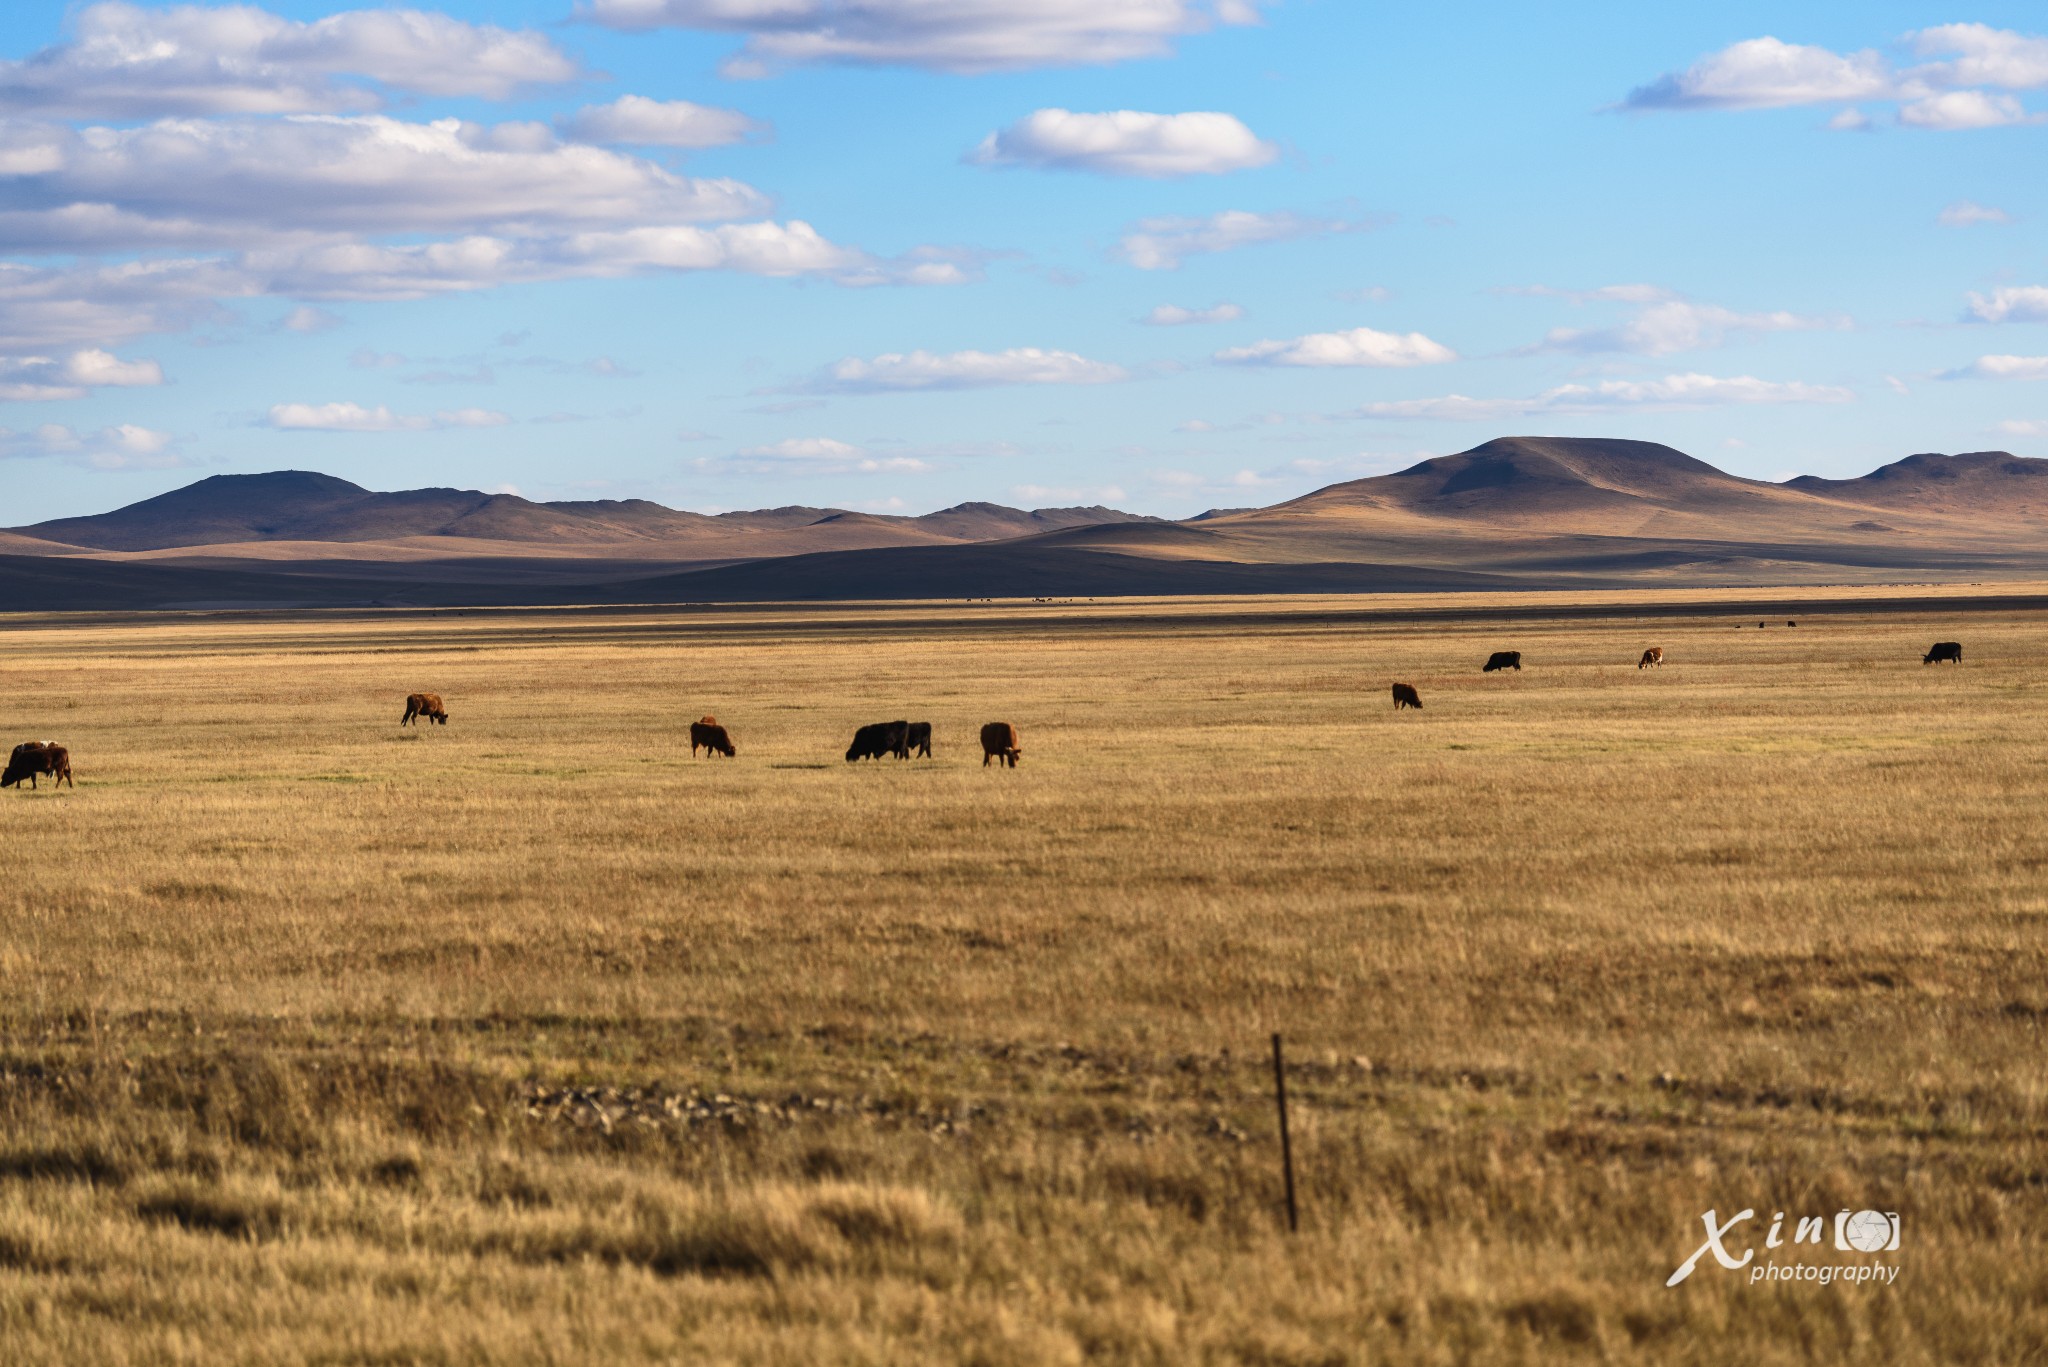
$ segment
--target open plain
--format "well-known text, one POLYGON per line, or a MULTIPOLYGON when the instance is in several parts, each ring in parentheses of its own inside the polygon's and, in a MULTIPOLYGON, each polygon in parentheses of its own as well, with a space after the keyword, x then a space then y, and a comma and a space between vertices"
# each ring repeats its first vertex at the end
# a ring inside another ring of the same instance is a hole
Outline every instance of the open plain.
POLYGON ((2048 821, 2048 618, 2035 585, 1960 604, 1891 591, 1801 592, 1796 610, 1708 592, 1436 598, 6 619, 0 626, 0 740, 52 737, 71 747, 77 790, 0 793, 0 1340, 11 1363, 1457 1363, 2019 1363, 2048 1355, 2048 821), (1664 1285, 1702 1241, 1701 1213, 1745 1210, 1758 1260, 1865 1263, 1831 1244, 1761 1251, 1766 1221, 1871 1208, 1902 1215, 1894 1284, 1766 1285, 1713 1264, 1664 1285), (1284 1227, 1267 1041, 1287 1035, 1303 1228, 1284 1227), (843 763, 854 726, 900 716, 934 723, 933 760, 843 763), (974 734, 990 719, 1020 728, 1021 767, 983 769, 974 734), (711 712, 733 732, 738 757, 691 760, 687 724, 711 712), (446 698, 447 726, 396 725, 414 690, 446 698), (1523 651, 1521 673, 1479 674, 1493 649, 1523 651), (1922 666, 1929 644, 1954 639, 1963 664, 1922 666), (1424 710, 1394 712, 1390 682, 1414 683, 1424 710))

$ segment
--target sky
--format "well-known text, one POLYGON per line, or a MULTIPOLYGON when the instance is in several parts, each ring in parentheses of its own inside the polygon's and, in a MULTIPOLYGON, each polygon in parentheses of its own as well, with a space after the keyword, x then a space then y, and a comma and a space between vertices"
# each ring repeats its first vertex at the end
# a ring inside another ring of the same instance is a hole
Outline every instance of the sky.
POLYGON ((915 514, 973 499, 1030 507, 1102 503, 1167 517, 1272 502, 1516 433, 1662 441, 1746 477, 1855 476, 1916 451, 2048 453, 2048 21, 2038 3, 1468 4, 1451 8, 1350 0, 451 0, 432 8, 9 1, 0 36, 0 526, 102 511, 219 473, 315 469, 377 489, 457 485, 548 499, 643 498, 703 512, 802 504, 915 514))

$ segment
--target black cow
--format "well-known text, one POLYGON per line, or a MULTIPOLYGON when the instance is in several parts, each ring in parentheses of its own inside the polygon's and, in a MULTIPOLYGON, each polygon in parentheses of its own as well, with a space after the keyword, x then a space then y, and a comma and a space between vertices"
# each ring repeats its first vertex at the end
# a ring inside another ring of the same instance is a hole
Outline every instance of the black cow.
POLYGON ((908 734, 910 724, 906 721, 895 721, 860 726, 844 757, 848 763, 864 759, 879 759, 890 754, 900 759, 908 757, 908 734))
POLYGON ((1522 670, 1522 657, 1520 651, 1499 651, 1491 654, 1484 666, 1482 672, 1493 672, 1506 669, 1522 670))
POLYGON ((72 781, 68 750, 54 742, 27 742, 15 746, 11 752, 4 771, 0 776, 0 787, 15 786, 26 779, 32 789, 38 787, 37 778, 41 775, 51 775, 57 787, 72 781))
POLYGON ((919 757, 932 757, 931 734, 931 724, 927 722, 908 723, 904 758, 914 752, 919 757))
POLYGON ((1420 710, 1423 706, 1416 689, 1410 684, 1397 682, 1391 685, 1394 709, 1398 711, 1404 707, 1420 710))
POLYGON ((1936 642, 1923 658, 1923 665, 1939 662, 1949 662, 1960 663, 1962 658, 1962 648, 1959 642, 1936 642))

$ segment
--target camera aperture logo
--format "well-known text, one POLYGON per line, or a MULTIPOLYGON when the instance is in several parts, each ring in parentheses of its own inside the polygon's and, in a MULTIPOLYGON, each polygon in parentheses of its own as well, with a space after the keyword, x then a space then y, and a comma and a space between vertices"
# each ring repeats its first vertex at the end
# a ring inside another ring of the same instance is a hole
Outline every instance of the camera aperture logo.
MULTIPOLYGON (((1701 1216, 1707 1239, 1670 1275, 1666 1286, 1675 1286, 1690 1277, 1703 1258, 1709 1257, 1729 1272, 1748 1268, 1748 1282, 1808 1282, 1823 1285, 1840 1282, 1889 1286, 1898 1278, 1898 1261, 1810 1262, 1782 1261, 1770 1251, 1787 1248, 1795 1258, 1801 1245, 1822 1249, 1829 1222, 1826 1216, 1800 1216, 1788 1241, 1784 1236, 1785 1212, 1776 1212, 1763 1243, 1766 1256, 1759 1261, 1756 1249, 1744 1245, 1736 1231, 1757 1213, 1746 1208, 1723 1223, 1711 1208, 1701 1216), (1730 1250, 1731 1242, 1741 1249, 1739 1258, 1730 1250)), ((1898 1213, 1867 1209, 1855 1211, 1844 1209, 1831 1220, 1834 1251, 1870 1256, 1898 1252, 1902 1225, 1898 1213)))

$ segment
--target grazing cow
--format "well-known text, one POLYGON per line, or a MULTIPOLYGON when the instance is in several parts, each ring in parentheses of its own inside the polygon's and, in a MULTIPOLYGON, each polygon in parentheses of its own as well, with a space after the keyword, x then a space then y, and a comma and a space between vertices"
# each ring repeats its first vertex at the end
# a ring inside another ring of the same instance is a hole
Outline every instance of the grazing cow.
POLYGON ((707 716, 700 721, 691 724, 690 729, 693 759, 701 746, 707 757, 716 754, 722 754, 727 757, 736 757, 736 749, 726 729, 712 717, 707 716))
POLYGON ((13 747, 4 772, 0 777, 0 787, 14 786, 26 779, 34 790, 40 775, 51 775, 58 787, 69 781, 74 788, 67 748, 50 741, 24 743, 13 747))
POLYGON ((1506 669, 1522 670, 1522 657, 1520 651, 1499 651, 1492 653, 1483 668, 1483 672, 1493 672, 1506 669))
POLYGON ((1653 647, 1645 650, 1638 664, 1639 670, 1650 667, 1661 667, 1663 660, 1663 652, 1661 647, 1653 647))
POLYGON ((1796 628, 1797 624, 1795 620, 1787 620, 1786 625, 1789 628, 1796 628))
POLYGON ((1018 732, 1012 724, 1005 722, 990 722, 981 728, 980 737, 984 755, 984 767, 988 767, 992 760, 999 760, 1008 767, 1015 768, 1022 754, 1018 732))
POLYGON ((932 757, 931 724, 927 722, 915 722, 907 724, 906 745, 903 757, 908 758, 913 752, 920 757, 932 757))
POLYGON ((1959 642, 1936 642, 1923 658, 1923 665, 1942 661, 1960 663, 1962 658, 1962 648, 1959 642))
POLYGON ((448 718, 441 696, 429 693, 415 693, 407 696, 405 713, 400 725, 416 724, 415 718, 423 716, 445 726, 448 718))
POLYGON ((859 728, 845 756, 847 763, 865 759, 879 759, 889 754, 901 759, 908 756, 907 737, 910 725, 906 720, 865 725, 859 728))
POLYGON ((1391 689, 1394 707, 1397 711, 1405 707, 1421 710, 1423 706, 1418 693, 1411 683, 1392 683, 1391 689))

